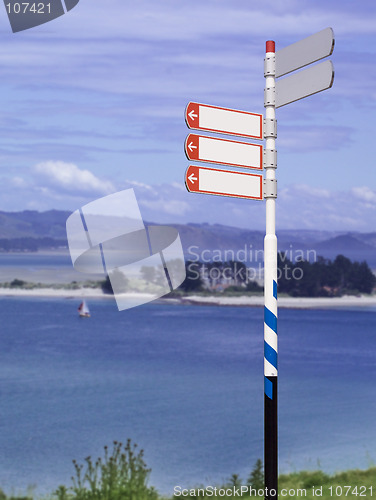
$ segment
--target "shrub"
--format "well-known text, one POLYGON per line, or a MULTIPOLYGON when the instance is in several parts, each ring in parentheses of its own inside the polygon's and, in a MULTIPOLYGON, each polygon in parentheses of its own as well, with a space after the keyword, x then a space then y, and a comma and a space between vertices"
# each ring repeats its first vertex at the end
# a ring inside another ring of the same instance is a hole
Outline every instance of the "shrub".
POLYGON ((13 288, 18 288, 22 287, 26 285, 26 282, 22 280, 16 278, 10 283, 10 287, 13 288))
POLYGON ((263 468, 263 464, 261 459, 258 459, 255 463, 255 464, 250 474, 247 482, 248 486, 257 490, 265 488, 264 487, 264 481, 265 481, 263 468))
POLYGON ((74 461, 75 477, 73 477, 72 495, 68 494, 68 490, 62 486, 54 493, 58 500, 157 500, 158 496, 155 489, 146 485, 150 472, 143 459, 143 450, 138 451, 136 444, 132 445, 129 439, 125 446, 114 440, 112 453, 110 454, 107 446, 104 447, 104 458, 100 457, 94 462, 90 456, 85 459, 85 466, 74 461))

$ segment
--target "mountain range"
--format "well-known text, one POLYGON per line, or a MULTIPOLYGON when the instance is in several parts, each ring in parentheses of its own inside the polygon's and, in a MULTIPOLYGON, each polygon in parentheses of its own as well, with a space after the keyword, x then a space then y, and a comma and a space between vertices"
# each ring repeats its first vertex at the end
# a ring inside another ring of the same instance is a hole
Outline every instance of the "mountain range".
MULTIPOLYGON (((207 261, 215 259, 229 260, 233 256, 239 260, 250 262, 261 261, 260 253, 263 247, 264 231, 240 228, 218 224, 196 223, 187 224, 170 224, 178 229, 185 253, 186 259, 207 261)), ((361 261, 366 260, 371 267, 376 269, 376 232, 367 233, 351 232, 339 232, 323 230, 278 230, 278 250, 287 252, 287 256, 290 260, 300 257, 312 260, 319 255, 331 259, 340 253, 353 260, 361 261)), ((41 212, 26 210, 21 212, 0 212, 0 240, 10 240, 30 239, 34 240, 42 246, 58 246, 67 245, 65 225, 67 219, 71 212, 67 211, 52 210, 41 212)), ((145 221, 146 225, 152 224, 145 221)))

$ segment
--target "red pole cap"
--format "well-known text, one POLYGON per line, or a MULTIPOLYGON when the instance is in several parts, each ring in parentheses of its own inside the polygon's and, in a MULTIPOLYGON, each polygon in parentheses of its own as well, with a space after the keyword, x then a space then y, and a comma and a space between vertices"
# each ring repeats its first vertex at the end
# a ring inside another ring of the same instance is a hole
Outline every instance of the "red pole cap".
POLYGON ((266 42, 266 50, 267 54, 269 52, 273 52, 274 54, 275 50, 275 42, 270 40, 266 42))

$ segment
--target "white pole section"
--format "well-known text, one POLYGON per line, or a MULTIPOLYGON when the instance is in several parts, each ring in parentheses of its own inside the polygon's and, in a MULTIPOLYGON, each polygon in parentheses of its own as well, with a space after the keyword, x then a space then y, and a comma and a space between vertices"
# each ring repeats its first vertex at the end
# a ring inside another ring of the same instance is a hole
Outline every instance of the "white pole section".
POLYGON ((277 499, 278 477, 278 429, 277 406, 277 354, 278 350, 277 339, 277 239, 275 231, 276 198, 277 194, 276 178, 277 156, 275 143, 277 134, 275 111, 275 41, 267 41, 266 46, 266 51, 264 75, 266 80, 264 101, 265 111, 264 136, 266 140, 264 155, 265 178, 264 183, 264 195, 266 202, 266 233, 264 243, 264 367, 265 400, 264 415, 265 460, 264 464, 265 476, 265 499, 277 499))

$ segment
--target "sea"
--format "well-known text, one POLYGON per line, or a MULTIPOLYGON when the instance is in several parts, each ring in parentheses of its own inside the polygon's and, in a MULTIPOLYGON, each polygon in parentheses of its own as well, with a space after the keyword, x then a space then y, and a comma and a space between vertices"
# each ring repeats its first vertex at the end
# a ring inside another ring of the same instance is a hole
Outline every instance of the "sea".
MULTIPOLYGON (((184 305, 158 302, 119 312, 113 300, 90 299, 91 319, 79 319, 77 311, 79 300, 66 298, 28 298, 0 297, 0 487, 7 493, 24 493, 31 487, 39 495, 50 493, 62 484, 70 487, 74 473, 73 459, 83 464, 86 458, 103 456, 104 445, 130 440, 144 450, 144 459, 151 471, 149 482, 161 493, 172 496, 174 486, 223 485, 235 472, 245 481, 258 458, 263 458, 263 308, 184 305)), ((376 461, 376 308, 306 310, 280 309, 279 316, 279 473, 319 468, 329 473, 352 468, 366 468, 376 461)))

